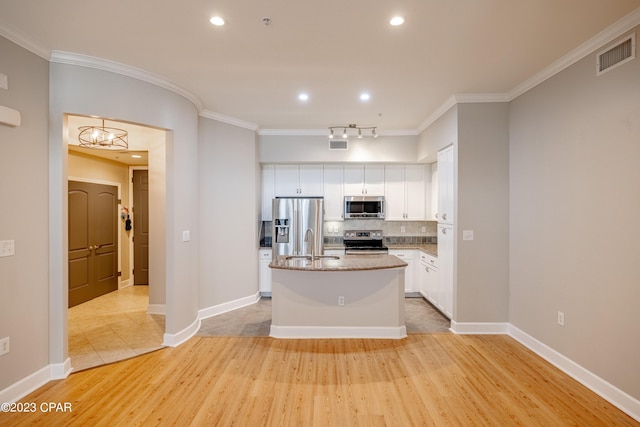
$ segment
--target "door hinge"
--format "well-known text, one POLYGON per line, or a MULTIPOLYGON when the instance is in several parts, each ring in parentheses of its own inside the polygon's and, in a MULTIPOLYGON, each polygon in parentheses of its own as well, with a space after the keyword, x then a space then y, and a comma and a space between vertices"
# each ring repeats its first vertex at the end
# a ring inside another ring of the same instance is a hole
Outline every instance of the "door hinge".
POLYGON ((120 271, 118 271, 117 276, 120 277, 122 276, 122 272, 120 271))
POLYGON ((132 275, 136 275, 134 273, 136 272, 134 271, 136 270, 132 269, 132 275))
POLYGON ((122 204, 122 200, 120 199, 118 199, 117 202, 117 204, 122 204))

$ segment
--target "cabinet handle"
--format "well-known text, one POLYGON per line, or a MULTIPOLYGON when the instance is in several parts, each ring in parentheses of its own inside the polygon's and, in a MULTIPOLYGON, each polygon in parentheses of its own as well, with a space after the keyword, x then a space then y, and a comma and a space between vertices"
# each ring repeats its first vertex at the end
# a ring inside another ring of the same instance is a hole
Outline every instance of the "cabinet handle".
POLYGON ((445 228, 443 228, 442 231, 443 234, 447 234, 446 231, 448 230, 445 228))
POLYGON ((443 220, 446 220, 447 218, 447 214, 445 214, 447 213, 443 214, 443 220))
POLYGON ((435 213, 435 217, 437 220, 438 216, 438 213, 435 213))

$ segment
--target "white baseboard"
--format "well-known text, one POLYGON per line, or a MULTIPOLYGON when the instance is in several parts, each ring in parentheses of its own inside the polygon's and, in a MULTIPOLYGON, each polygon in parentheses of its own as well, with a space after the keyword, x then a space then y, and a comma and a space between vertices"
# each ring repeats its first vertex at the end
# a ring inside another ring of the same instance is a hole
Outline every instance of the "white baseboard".
POLYGON ((256 294, 252 295, 214 306, 199 310, 199 319, 202 320, 222 314, 231 311, 256 303, 260 300, 260 293, 256 291, 256 294))
POLYGON ((452 320, 450 328, 451 331, 457 334, 508 334, 510 324, 505 322, 456 322, 452 320))
POLYGON ((57 364, 51 364, 50 369, 51 379, 61 379, 65 378, 72 372, 71 359, 67 358, 63 363, 57 364))
POLYGON ((125 279, 127 280, 121 280, 118 285, 118 290, 119 290, 132 286, 132 284, 130 281, 130 279, 125 279))
POLYGON ((148 304, 147 310, 147 314, 166 315, 166 306, 163 304, 148 304))
POLYGON ((524 332, 513 325, 509 324, 508 336, 510 336, 570 376, 636 420, 640 422, 640 400, 636 399, 573 361, 540 341, 524 332))
POLYGON ((401 339, 407 337, 405 326, 393 327, 315 327, 281 326, 271 325, 270 336, 276 338, 294 339, 311 338, 366 338, 389 339, 401 339))
POLYGON ((201 321, 198 317, 193 323, 184 329, 175 334, 171 334, 165 333, 163 337, 163 346, 176 347, 185 342, 190 338, 196 334, 200 328, 201 321))
POLYGON ((57 364, 51 364, 44 367, 6 388, 0 391, 0 402, 10 403, 15 402, 53 380, 66 378, 71 373, 71 363, 68 357, 63 363, 57 364))

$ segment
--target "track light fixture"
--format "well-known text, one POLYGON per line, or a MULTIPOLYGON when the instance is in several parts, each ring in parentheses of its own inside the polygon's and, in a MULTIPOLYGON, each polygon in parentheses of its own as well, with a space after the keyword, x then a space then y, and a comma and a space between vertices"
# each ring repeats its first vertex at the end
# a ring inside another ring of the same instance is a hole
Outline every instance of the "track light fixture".
POLYGON ((334 130, 338 129, 342 129, 342 138, 346 139, 349 135, 349 131, 353 130, 356 131, 357 129, 357 138, 361 139, 366 135, 363 135, 362 130, 370 130, 372 138, 377 138, 376 126, 359 126, 355 124, 347 124, 349 125, 333 126, 328 126, 329 132, 329 138, 332 139, 334 138, 334 130))

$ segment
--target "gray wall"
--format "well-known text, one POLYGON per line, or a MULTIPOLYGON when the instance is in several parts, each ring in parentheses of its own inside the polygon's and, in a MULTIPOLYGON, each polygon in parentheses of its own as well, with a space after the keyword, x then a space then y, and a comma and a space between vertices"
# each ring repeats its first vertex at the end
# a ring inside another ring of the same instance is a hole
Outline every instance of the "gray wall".
POLYGON ((455 312, 455 321, 460 322, 508 322, 509 210, 509 145, 508 131, 509 107, 507 103, 482 103, 478 104, 458 104, 457 182, 457 209, 455 230, 457 252, 455 312), (462 241, 463 230, 474 230, 474 241, 462 241))
POLYGON ((258 290, 258 239, 257 220, 260 208, 256 195, 261 193, 255 132, 200 117, 199 124, 199 146, 198 151, 200 232, 201 236, 199 250, 199 307, 203 309, 256 294, 258 290))
POLYGON ((507 103, 476 103, 472 104, 459 104, 453 107, 421 133, 418 140, 418 158, 427 161, 435 161, 438 151, 450 145, 454 145, 454 189, 456 216, 454 250, 454 310, 453 317, 456 322, 508 322, 508 283, 509 235, 508 231, 509 211, 508 201, 509 195, 509 135, 508 131, 509 107, 507 103), (474 230, 474 241, 462 241, 462 230, 474 230))
POLYGON ((307 162, 322 163, 372 162, 397 163, 415 163, 417 159, 417 136, 381 136, 377 138, 367 137, 360 139, 349 137, 348 150, 329 150, 329 136, 285 136, 263 135, 259 138, 259 162, 264 163, 303 163, 307 162))
POLYGON ((47 365, 49 361, 48 296, 48 178, 47 119, 49 63, 0 36, 0 71, 8 76, 9 90, 0 89, 0 104, 20 111, 22 118, 22 126, 15 128, 0 125, 0 229, 0 240, 15 240, 15 256, 0 258, 0 338, 10 337, 10 353, 0 357, 0 391, 47 365))
MULTIPOLYGON (((67 274, 66 235, 67 231, 66 162, 66 143, 63 122, 65 113, 101 116, 170 130, 166 144, 166 187, 165 224, 166 241, 164 257, 166 312, 166 334, 175 335, 197 322, 198 298, 198 252, 198 202, 197 149, 198 113, 195 105, 180 95, 154 85, 122 75, 80 66, 52 63, 50 67, 50 133, 49 137, 50 209, 51 232, 50 249, 52 318, 50 323, 52 338, 52 346, 61 341, 66 344, 66 292, 67 274), (191 241, 182 242, 182 231, 190 230, 191 241)), ((52 361, 56 363, 65 352, 53 347, 52 361)))
POLYGON ((637 399, 640 399, 640 308, 640 259, 638 247, 640 240, 640 85, 640 61, 636 59, 599 77, 595 77, 595 54, 587 57, 512 102, 510 121, 510 293, 509 319, 511 323, 637 399), (557 310, 565 313, 565 327, 557 326, 557 310))
POLYGON ((458 138, 458 107, 456 104, 446 112, 427 128, 418 136, 417 149, 417 159, 422 162, 429 163, 433 163, 437 161, 437 155, 438 151, 450 145, 456 145, 458 138))

